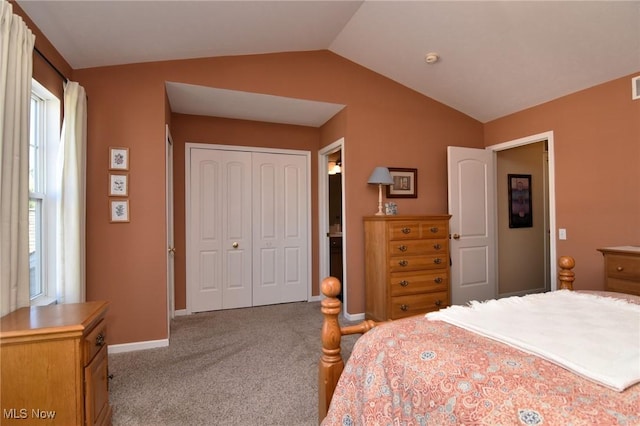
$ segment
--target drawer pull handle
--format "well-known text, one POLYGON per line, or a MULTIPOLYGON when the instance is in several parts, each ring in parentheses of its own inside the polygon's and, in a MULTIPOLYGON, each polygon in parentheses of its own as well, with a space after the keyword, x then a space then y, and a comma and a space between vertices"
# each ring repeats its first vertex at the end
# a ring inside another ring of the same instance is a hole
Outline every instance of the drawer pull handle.
POLYGON ((411 228, 407 227, 403 227, 405 228, 402 228, 401 232, 405 234, 409 234, 411 232, 411 228))
POLYGON ((625 269, 621 266, 617 266, 619 267, 616 267, 616 270, 619 272, 621 272, 625 269))
POLYGON ((400 307, 401 310, 406 312, 407 310, 408 312, 409 306, 405 304, 404 304, 403 303, 400 307))
POLYGON ((105 337, 102 332, 96 337, 96 346, 102 347, 105 343, 105 337))
POLYGON ((403 287, 405 287, 409 285, 409 282, 405 280, 401 280, 399 284, 403 287))
POLYGON ((398 262, 400 266, 404 266, 403 267, 408 265, 409 262, 406 260, 401 260, 398 262))
POLYGON ((441 244, 437 243, 433 245, 433 248, 436 250, 440 250, 442 248, 441 244))
POLYGON ((402 245, 398 247, 399 251, 403 252, 407 251, 408 247, 404 245, 402 245))
POLYGON ((439 258, 435 258, 434 261, 435 264, 441 264, 442 260, 439 258))
POLYGON ((442 305, 442 301, 440 300, 436 300, 435 303, 436 306, 439 307, 442 305))
POLYGON ((440 277, 436 277, 434 280, 435 283, 439 284, 443 282, 443 279, 440 277))
POLYGON ((434 233, 438 233, 438 227, 431 227, 430 230, 430 232, 434 233))

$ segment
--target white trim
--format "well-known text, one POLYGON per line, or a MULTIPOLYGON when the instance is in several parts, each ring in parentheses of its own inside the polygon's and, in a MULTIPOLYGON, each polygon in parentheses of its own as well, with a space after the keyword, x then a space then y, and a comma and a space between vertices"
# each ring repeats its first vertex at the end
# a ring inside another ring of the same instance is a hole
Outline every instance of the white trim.
MULTIPOLYGON (((305 156, 307 169, 307 233, 307 295, 307 301, 311 297, 312 291, 311 285, 312 265, 312 247, 311 228, 312 224, 311 205, 311 152, 307 150, 296 150, 280 148, 272 148, 245 146, 227 145, 185 142, 185 235, 189 237, 191 224, 187 214, 191 202, 190 197, 191 155, 190 151, 193 149, 203 149, 268 153, 305 156)), ((185 270, 186 309, 185 310, 187 316, 192 314, 190 299, 188 292, 190 279, 189 274, 189 268, 187 263, 185 270)), ((185 258, 189 259, 191 255, 188 242, 185 249, 185 258)))
POLYGON ((179 310, 175 310, 174 313, 175 317, 182 316, 186 316, 187 314, 187 313, 186 309, 181 309, 179 310))
POLYGON ((631 79, 632 85, 632 100, 636 100, 640 99, 640 76, 636 76, 631 79))
POLYGON ((549 184, 549 226, 550 248, 550 278, 551 290, 557 290, 557 265, 555 260, 557 251, 556 215, 555 192, 555 158, 554 131, 549 131, 536 134, 494 145, 484 148, 495 152, 539 142, 547 140, 549 162, 548 160, 549 184))
POLYGON ((363 321, 365 320, 365 315, 364 313, 356 314, 349 314, 346 312, 343 313, 345 319, 350 322, 363 321))
POLYGON ((150 349, 165 347, 169 347, 169 339, 160 339, 162 340, 157 340, 137 342, 130 343, 109 345, 108 348, 108 354, 113 354, 129 352, 150 349))
MULTIPOLYGON (((346 259, 346 251, 344 248, 346 246, 347 236, 345 191, 346 171, 344 166, 345 162, 344 136, 318 151, 318 216, 319 220, 318 224, 319 236, 319 286, 324 278, 328 277, 330 273, 330 267, 329 256, 330 248, 328 239, 323 237, 329 232, 328 203, 328 182, 326 178, 328 165, 328 154, 341 150, 341 157, 342 167, 341 171, 342 177, 341 181, 342 189, 341 193, 342 217, 342 240, 343 248, 342 253, 343 259, 342 296, 342 312, 346 315, 348 302, 347 297, 347 274, 345 273, 346 259)), ((321 293, 318 294, 318 300, 324 299, 321 293)))

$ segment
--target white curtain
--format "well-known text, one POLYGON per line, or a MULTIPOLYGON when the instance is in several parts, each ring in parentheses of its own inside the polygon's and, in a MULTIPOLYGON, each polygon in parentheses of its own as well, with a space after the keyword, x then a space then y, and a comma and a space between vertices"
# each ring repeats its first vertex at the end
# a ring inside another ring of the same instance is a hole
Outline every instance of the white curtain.
POLYGON ((61 136, 61 143, 59 148, 60 194, 57 229, 58 233, 57 246, 58 264, 58 303, 77 303, 86 301, 85 268, 85 246, 86 204, 86 143, 87 103, 85 89, 76 82, 68 81, 64 88, 64 118, 61 136))
POLYGON ((0 315, 5 315, 21 307, 29 306, 30 300, 29 284, 28 205, 29 188, 28 184, 29 118, 33 56, 35 37, 20 17, 13 14, 12 5, 5 0, 1 0, 0 7, 0 184, 0 315))

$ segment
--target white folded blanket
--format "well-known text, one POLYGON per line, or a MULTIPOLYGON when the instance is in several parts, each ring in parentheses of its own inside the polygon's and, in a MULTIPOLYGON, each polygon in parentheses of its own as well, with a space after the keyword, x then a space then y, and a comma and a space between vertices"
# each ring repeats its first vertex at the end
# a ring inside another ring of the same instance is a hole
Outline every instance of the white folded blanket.
POLYGON ((616 299, 564 290, 481 302, 473 301, 467 306, 453 306, 425 315, 430 320, 441 320, 512 346, 555 363, 580 375, 617 391, 621 391, 640 381, 640 305, 616 299))

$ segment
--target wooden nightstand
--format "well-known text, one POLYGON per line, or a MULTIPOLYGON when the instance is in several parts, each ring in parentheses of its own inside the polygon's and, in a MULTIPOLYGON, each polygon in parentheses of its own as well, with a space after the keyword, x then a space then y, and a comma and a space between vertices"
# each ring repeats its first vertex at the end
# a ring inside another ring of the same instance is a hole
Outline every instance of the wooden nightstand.
POLYGON ((616 292, 638 295, 640 296, 640 246, 619 246, 617 247, 610 247, 597 249, 604 254, 605 264, 605 270, 606 290, 616 292))
POLYGON ((72 425, 110 425, 112 412, 109 402, 108 379, 107 336, 105 315, 108 302, 81 303, 22 308, 0 318, 0 358, 2 365, 0 373, 0 412, 2 425, 18 425, 35 424, 67 426, 72 425))

